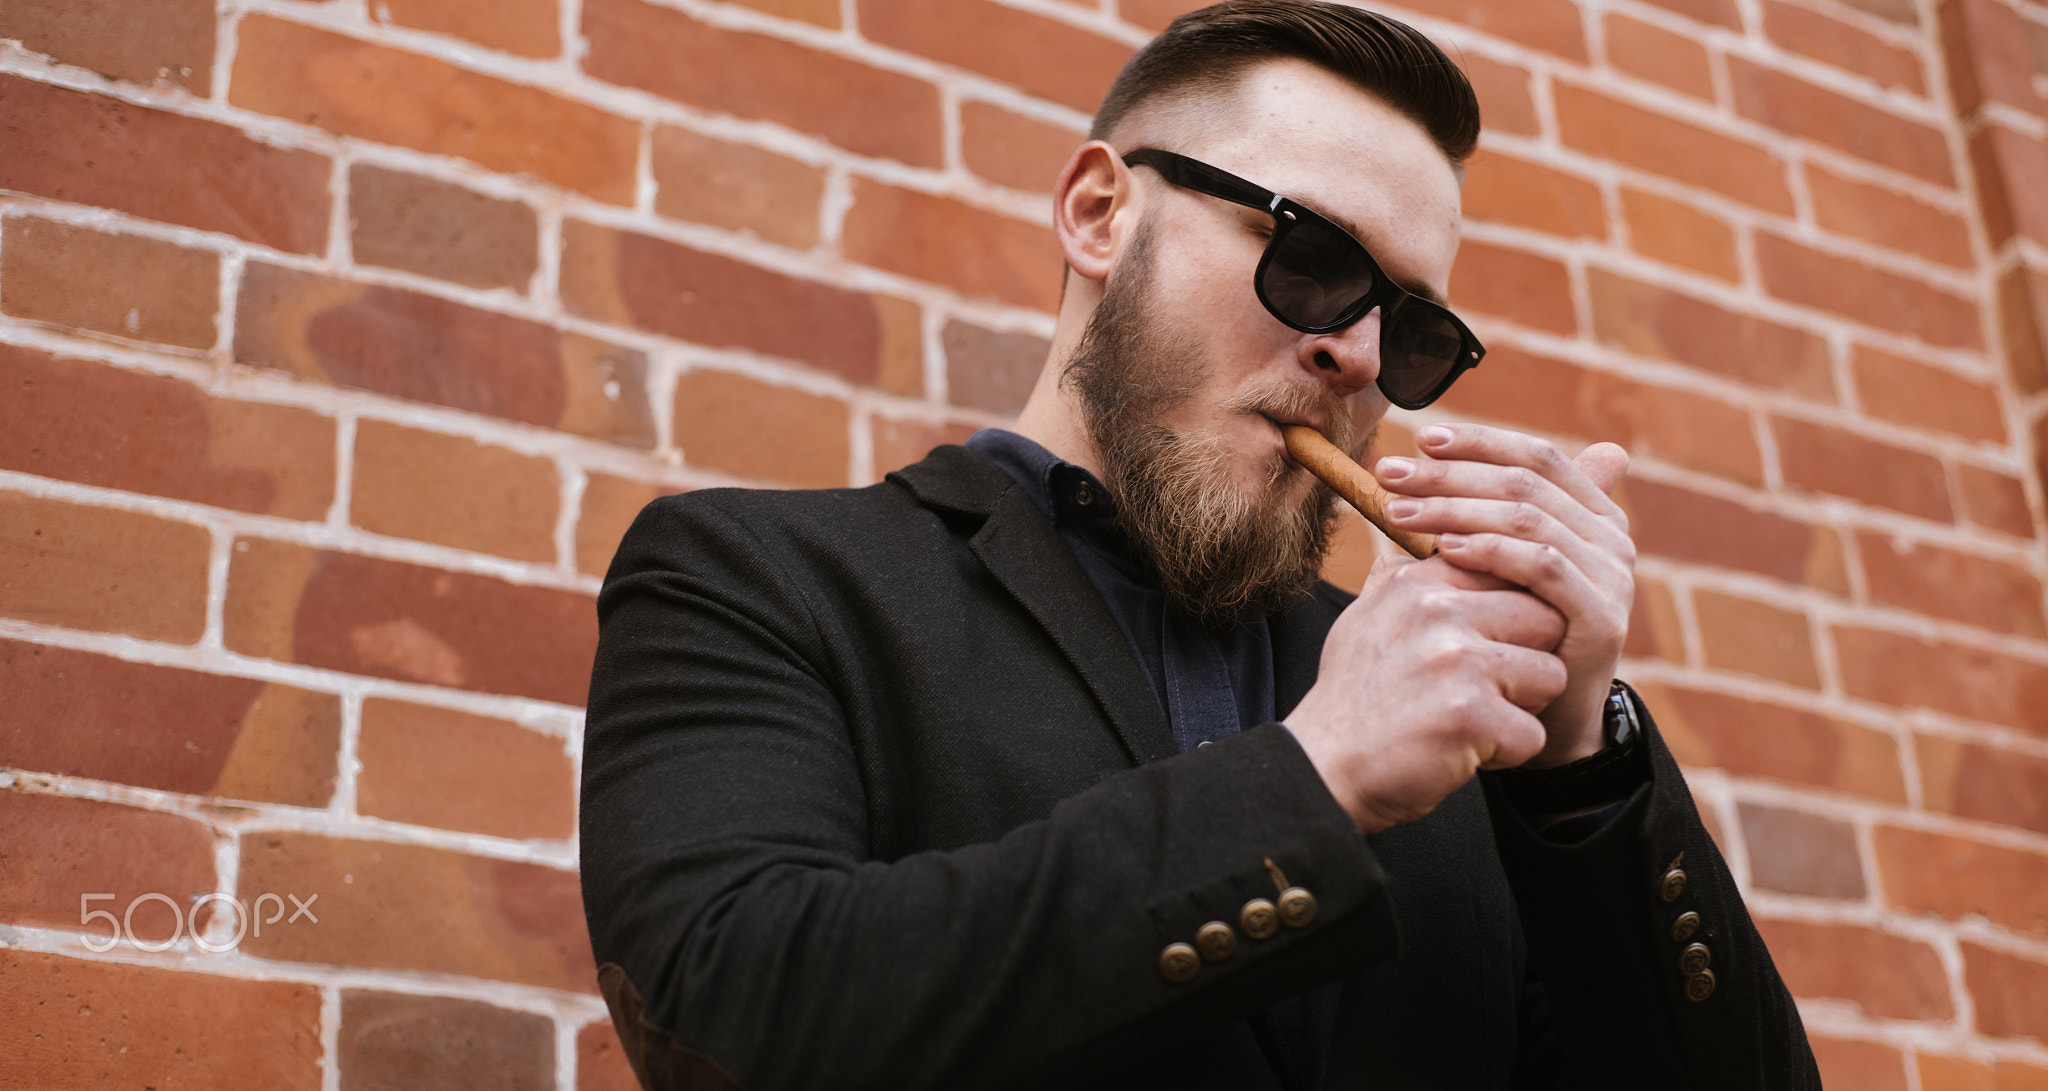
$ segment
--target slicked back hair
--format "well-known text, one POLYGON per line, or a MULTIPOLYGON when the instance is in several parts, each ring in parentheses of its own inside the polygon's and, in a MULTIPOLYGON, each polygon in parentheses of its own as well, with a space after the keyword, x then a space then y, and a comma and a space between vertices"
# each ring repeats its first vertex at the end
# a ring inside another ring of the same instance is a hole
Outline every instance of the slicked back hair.
POLYGON ((1127 117, 1145 105, 1186 94, 1216 90, 1260 63, 1288 58, 1307 61, 1344 78, 1418 124, 1455 166, 1474 151, 1480 130, 1479 106, 1466 76, 1442 50, 1411 26, 1374 12, 1319 0, 1227 0, 1180 16, 1128 61, 1109 90, 1093 122, 1090 139, 1105 139, 1127 117))

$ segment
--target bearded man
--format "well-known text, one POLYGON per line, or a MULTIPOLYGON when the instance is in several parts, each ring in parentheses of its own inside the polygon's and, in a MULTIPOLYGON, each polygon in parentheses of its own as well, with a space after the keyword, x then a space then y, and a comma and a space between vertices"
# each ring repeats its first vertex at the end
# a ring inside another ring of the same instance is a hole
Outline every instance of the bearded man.
POLYGON ((1379 565, 1356 600, 1315 578, 1330 535, 1332 496, 1286 456, 1280 426, 1308 425, 1356 453, 1390 405, 1419 409, 1480 360, 1483 346, 1443 304, 1459 234, 1459 165, 1477 142, 1478 108, 1458 68, 1413 29, 1355 8, 1304 0, 1237 0, 1183 16, 1128 64, 1056 185, 1054 225, 1070 271, 1049 361, 1014 430, 986 430, 862 490, 710 490, 655 502, 633 526, 606 580, 585 748, 581 875, 601 983, 634 1070, 649 1087, 1818 1088, 1799 1017, 1645 708, 1614 678, 1632 597, 1632 547, 1611 490, 1627 457, 1601 444, 1570 460, 1537 438, 1467 424, 1433 425, 1417 433, 1424 458, 1379 461, 1399 524, 1443 536, 1435 558, 1379 565))

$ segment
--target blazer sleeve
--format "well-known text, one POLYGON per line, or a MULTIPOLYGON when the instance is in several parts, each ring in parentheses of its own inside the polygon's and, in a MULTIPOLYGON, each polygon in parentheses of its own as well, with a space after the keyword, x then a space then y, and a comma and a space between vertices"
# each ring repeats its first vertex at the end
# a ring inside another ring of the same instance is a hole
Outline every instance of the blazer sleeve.
POLYGON ((1482 773, 1501 857, 1516 897, 1528 948, 1529 975, 1547 999, 1548 1032, 1576 1087, 1819 1090, 1820 1080, 1798 1012, 1745 908, 1728 866, 1702 823, 1679 769, 1640 700, 1633 696, 1644 732, 1640 754, 1648 776, 1617 815, 1583 840, 1565 844, 1540 837, 1510 796, 1509 778, 1482 773))
POLYGON ((806 579, 751 532, 743 492, 705 492, 655 503, 626 536, 599 600, 601 629, 584 744, 580 858, 586 912, 604 991, 634 1069, 648 1087, 919 1087, 1089 1083, 1125 1064, 1395 952, 1395 928, 1380 866, 1287 730, 1275 724, 1109 778, 994 841, 880 861, 869 855, 862 772, 810 613, 806 579), (1314 919, 1257 942, 1239 934, 1236 952, 1177 983, 1162 971, 1162 950, 1215 919, 1236 922, 1249 897, 1275 898, 1267 857, 1317 900, 1314 919))

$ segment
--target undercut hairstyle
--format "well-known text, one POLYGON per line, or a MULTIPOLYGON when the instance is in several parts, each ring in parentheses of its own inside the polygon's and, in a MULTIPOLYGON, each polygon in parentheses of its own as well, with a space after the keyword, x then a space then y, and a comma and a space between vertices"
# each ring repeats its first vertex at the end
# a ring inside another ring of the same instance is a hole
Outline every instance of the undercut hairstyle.
POLYGON ((1217 93, 1257 64, 1283 59, 1298 59, 1328 70, 1374 96, 1421 127, 1455 167, 1472 154, 1480 131, 1480 109, 1467 77, 1441 49, 1414 28, 1378 13, 1320 0, 1227 0, 1180 16, 1128 61, 1108 92, 1093 122, 1090 139, 1106 139, 1122 122, 1145 107, 1173 99, 1217 93))

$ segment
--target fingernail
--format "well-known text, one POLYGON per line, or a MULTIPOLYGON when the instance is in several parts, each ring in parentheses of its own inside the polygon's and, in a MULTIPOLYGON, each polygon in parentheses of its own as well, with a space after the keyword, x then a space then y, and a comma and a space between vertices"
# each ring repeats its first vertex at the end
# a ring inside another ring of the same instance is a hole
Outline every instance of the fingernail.
POLYGON ((1419 513, 1421 509, 1421 503, 1413 499, 1402 498, 1391 501, 1387 506, 1387 511, 1394 519, 1407 519, 1419 513))
POLYGON ((1438 537, 1438 548, 1439 552, 1455 551, 1464 547, 1467 540, 1463 534, 1447 533, 1438 537))
POLYGON ((1450 442, 1453 437, 1452 431, 1445 427, 1437 425, 1431 425, 1420 430, 1417 434, 1417 440, 1419 444, 1432 447, 1441 446, 1450 442))
POLYGON ((1399 457, 1389 457, 1381 460, 1377 467, 1377 475, 1384 480, 1394 481, 1404 479, 1414 471, 1414 464, 1412 460, 1399 457))

